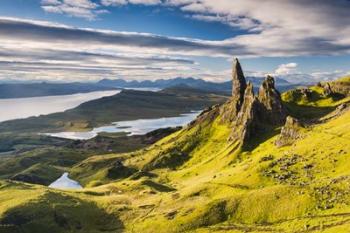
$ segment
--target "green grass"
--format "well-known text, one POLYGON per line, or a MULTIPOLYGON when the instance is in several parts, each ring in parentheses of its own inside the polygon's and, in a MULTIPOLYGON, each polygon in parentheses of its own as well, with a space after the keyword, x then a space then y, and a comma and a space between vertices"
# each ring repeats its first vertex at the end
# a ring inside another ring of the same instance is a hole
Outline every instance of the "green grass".
MULTIPOLYGON (((297 89, 288 91, 282 94, 282 99, 289 113, 294 117, 301 119, 307 120, 319 118, 324 116, 333 111, 339 104, 350 101, 350 96, 346 97, 342 95, 326 95, 323 87, 313 86, 306 89, 297 89), (303 94, 307 90, 309 94, 303 94)), ((333 83, 339 83, 337 82, 346 83, 348 86, 350 83, 349 78, 345 78, 333 83)))
POLYGON ((6 191, 1 190, 1 199, 6 199, 0 203, 1 210, 11 208, 11 211, 4 211, 0 212, 1 219, 0 222, 0 232, 92 232, 122 232, 123 226, 122 222, 118 219, 118 215, 111 214, 100 208, 93 202, 80 198, 74 193, 60 192, 38 186, 26 186, 21 184, 1 182, 1 187, 6 186, 6 191))
MULTIPOLYGON (((86 187, 79 191, 67 191, 51 190, 43 186, 1 181, 0 189, 0 228, 28 232, 37 232, 39 228, 56 232, 142 232, 146 233, 199 232, 282 232, 290 233, 309 232, 347 233, 350 226, 350 159, 350 110, 340 115, 317 124, 309 125, 301 131, 302 136, 287 146, 277 148, 274 143, 278 137, 274 132, 259 136, 260 140, 250 150, 242 150, 237 143, 227 140, 231 133, 231 128, 220 120, 220 116, 212 120, 202 120, 198 123, 169 135, 146 148, 128 153, 113 153, 91 156, 76 163, 69 169, 71 176, 81 182, 86 187), (116 161, 122 161, 123 168, 116 169, 116 161)), ((297 106, 315 110, 303 115, 308 121, 323 115, 348 99, 330 99, 320 94, 320 88, 311 88, 314 94, 308 101, 289 93, 284 95, 284 100, 297 106), (324 111, 325 107, 333 108, 324 111)), ((300 109, 295 109, 294 114, 299 115, 304 112, 300 109)))

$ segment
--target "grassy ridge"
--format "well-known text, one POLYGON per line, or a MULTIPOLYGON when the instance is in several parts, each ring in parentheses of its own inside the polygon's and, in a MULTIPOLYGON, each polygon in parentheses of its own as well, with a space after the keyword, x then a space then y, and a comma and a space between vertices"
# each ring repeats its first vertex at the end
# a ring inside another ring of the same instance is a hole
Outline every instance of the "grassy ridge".
MULTIPOLYGON (((108 184, 80 192, 67 193, 75 196, 79 199, 92 201, 98 208, 119 216, 127 232, 170 232, 193 231, 199 228, 201 232, 214 232, 223 229, 231 229, 242 232, 250 229, 252 232, 275 231, 295 232, 310 229, 324 229, 328 232, 346 232, 346 225, 350 219, 348 214, 350 200, 347 194, 348 180, 347 158, 350 152, 348 143, 350 112, 338 118, 309 130, 303 139, 290 146, 283 148, 275 148, 274 143, 275 137, 271 138, 252 151, 234 154, 230 153, 232 145, 217 144, 228 130, 215 126, 203 135, 211 135, 209 140, 203 144, 204 147, 214 143, 218 146, 207 153, 202 150, 195 150, 190 153, 190 159, 175 170, 164 167, 150 171, 153 175, 142 174, 118 181, 106 180, 108 184)), ((160 141, 148 150, 135 155, 126 154, 125 166, 133 165, 138 168, 145 167, 156 155, 160 146, 174 148, 166 144, 175 138, 181 137, 182 131, 160 141)), ((89 159, 83 162, 93 167, 97 164, 102 163, 95 171, 100 171, 122 156, 113 154, 89 159)), ((92 233, 96 230, 96 226, 88 226, 92 233)), ((26 213, 26 209, 17 208, 21 213, 26 213)), ((90 211, 91 205, 82 207, 90 211)), ((16 208, 9 208, 11 214, 16 208)), ((47 188, 36 186, 43 191, 47 188)), ((34 229, 27 224, 26 229, 34 229)), ((68 217, 75 214, 68 212, 68 217)), ((64 203, 67 198, 60 200, 64 203)))
MULTIPOLYGON (((77 163, 69 170, 72 177, 87 187, 81 191, 73 192, 50 190, 45 187, 19 183, 2 182, 0 189, 0 196, 11 197, 16 201, 1 206, 0 232, 8 227, 26 232, 35 232, 35 227, 47 224, 58 232, 79 232, 76 222, 90 221, 84 227, 84 232, 174 232, 310 232, 347 233, 350 226, 350 173, 349 169, 350 143, 350 111, 345 111, 327 120, 306 126, 301 136, 290 145, 283 147, 276 147, 275 142, 279 135, 271 134, 258 136, 266 139, 255 146, 252 150, 242 151, 238 145, 227 140, 232 132, 230 127, 222 123, 219 115, 203 119, 200 123, 191 125, 162 139, 149 147, 129 153, 113 153, 91 156, 77 163), (14 216, 18 219, 28 219, 28 213, 39 213, 48 215, 41 221, 29 219, 21 224, 7 220, 14 216), (64 226, 55 220, 55 211, 47 206, 62 206, 57 212, 64 215, 64 219, 74 219, 66 222, 64 226), (26 189, 36 189, 36 193, 22 200, 21 197, 26 189), (103 224, 111 228, 103 229, 92 217, 107 219, 103 224), (79 203, 78 208, 74 209, 68 208, 73 203, 79 203), (86 212, 87 216, 78 216, 86 212), (22 206, 30 206, 29 210, 22 206)), ((315 117, 322 117, 349 99, 330 98, 321 94, 321 88, 310 88, 311 92, 305 101, 302 93, 285 93, 283 98, 295 115, 310 121, 315 117), (305 112, 311 106, 314 112, 305 112), (305 107, 304 112, 297 107, 305 107)))

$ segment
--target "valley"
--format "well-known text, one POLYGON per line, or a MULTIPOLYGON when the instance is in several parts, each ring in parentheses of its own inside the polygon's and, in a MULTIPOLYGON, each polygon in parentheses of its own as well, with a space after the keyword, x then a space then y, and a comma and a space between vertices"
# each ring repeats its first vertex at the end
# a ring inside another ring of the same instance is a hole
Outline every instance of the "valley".
POLYGON ((182 90, 170 89, 157 93, 142 92, 124 91, 118 95, 89 102, 67 112, 30 119, 1 123, 0 128, 3 135, 23 129, 29 132, 78 128, 83 130, 116 120, 148 118, 180 114, 186 111, 204 109, 200 115, 185 127, 157 130, 144 135, 127 136, 123 133, 103 134, 86 141, 75 141, 39 136, 31 136, 36 148, 23 152, 14 147, 18 155, 1 157, 0 178, 0 232, 165 232, 310 232, 347 233, 350 226, 349 166, 350 144, 350 79, 346 77, 337 81, 320 83, 316 85, 287 91, 281 94, 276 90, 274 77, 267 76, 258 89, 246 81, 240 62, 235 59, 232 74, 232 95, 229 99, 209 93, 198 92, 193 89, 182 90), (46 187, 64 173, 69 171, 69 177, 82 185, 84 189, 72 190, 53 189, 46 187), (68 126, 56 124, 59 120, 72 123, 68 126), (78 120, 86 127, 76 125, 78 120), (128 101, 129 96, 133 96, 133 102, 128 101), (137 116, 133 109, 138 109, 137 116), (96 115, 103 111, 104 115, 96 115))

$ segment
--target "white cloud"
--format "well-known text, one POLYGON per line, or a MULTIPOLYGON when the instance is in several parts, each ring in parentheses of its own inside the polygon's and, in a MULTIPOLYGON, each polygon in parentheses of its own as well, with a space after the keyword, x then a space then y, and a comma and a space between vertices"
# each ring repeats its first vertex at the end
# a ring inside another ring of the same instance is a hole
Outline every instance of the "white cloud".
POLYGON ((59 5, 62 3, 58 0, 42 0, 41 3, 43 5, 59 5))
POLYGON ((286 75, 295 73, 296 71, 297 65, 298 67, 297 63, 289 63, 287 64, 283 64, 279 65, 279 66, 275 71, 274 73, 277 75, 286 75))
MULTIPOLYGON (((223 57, 227 58, 238 55, 243 56, 251 56, 272 55, 256 51, 252 52, 250 47, 239 45, 231 40, 215 41, 172 37, 143 33, 113 31, 81 28, 77 28, 50 22, 0 17, 0 66, 1 72, 0 79, 11 78, 61 80, 65 78, 69 80, 95 80, 104 77, 123 77, 129 79, 145 79, 168 78, 180 76, 189 77, 199 77, 219 81, 229 80, 230 75, 228 70, 215 72, 193 61, 197 57, 223 57)), ((316 72, 308 74, 299 71, 297 63, 287 63, 279 66, 272 72, 274 76, 285 78, 292 82, 299 82, 305 80, 312 81, 341 76, 342 72, 316 72)), ((247 73, 248 76, 263 76, 263 72, 252 71, 247 73)), ((293 48, 289 48, 288 55, 295 55, 293 48)))
POLYGON ((65 14, 73 17, 84 18, 90 20, 94 20, 100 14, 106 13, 109 11, 102 9, 96 9, 100 6, 90 0, 42 0, 41 2, 41 6, 44 11, 50 13, 54 13, 65 14))
POLYGON ((295 56, 318 55, 337 55, 350 53, 350 15, 348 11, 350 7, 350 2, 345 0, 322 1, 306 0, 268 0, 264 1, 258 0, 162 0, 102 0, 102 5, 141 4, 156 4, 167 7, 176 7, 185 12, 186 15, 197 20, 221 22, 236 28, 241 28, 249 32, 220 42, 218 42, 224 45, 243 48, 244 52, 236 51, 231 55, 238 56, 295 56))
POLYGON ((296 63, 286 63, 288 64, 283 64, 279 65, 277 69, 273 72, 270 74, 278 78, 282 78, 286 80, 291 83, 306 83, 306 84, 319 82, 320 81, 325 81, 334 80, 347 75, 350 73, 342 70, 326 71, 313 71, 308 73, 300 71, 298 68, 298 64, 296 63))
POLYGON ((155 5, 163 3, 159 0, 101 0, 101 4, 105 6, 117 6, 129 4, 149 5, 155 5))
POLYGON ((203 21, 212 22, 219 22, 235 27, 248 30, 251 31, 256 31, 260 30, 260 25, 251 19, 243 17, 237 18, 232 17, 228 15, 207 15, 199 14, 195 14, 190 16, 191 18, 203 21))
POLYGON ((101 0, 101 4, 105 6, 113 6, 126 5, 128 2, 125 0, 101 0))
POLYGON ((92 20, 96 18, 98 14, 106 13, 106 9, 96 9, 105 6, 117 6, 129 4, 155 5, 177 7, 193 18, 198 20, 219 22, 250 31, 244 34, 218 42, 212 42, 235 48, 241 47, 240 51, 233 51, 233 56, 294 56, 317 55, 337 55, 350 53, 350 16, 348 12, 350 2, 343 0, 324 1, 304 0, 268 0, 264 1, 256 0, 170 0, 163 1, 159 0, 100 0, 101 6, 89 0, 42 0, 42 8, 48 12, 66 14, 76 17, 80 17, 92 20))

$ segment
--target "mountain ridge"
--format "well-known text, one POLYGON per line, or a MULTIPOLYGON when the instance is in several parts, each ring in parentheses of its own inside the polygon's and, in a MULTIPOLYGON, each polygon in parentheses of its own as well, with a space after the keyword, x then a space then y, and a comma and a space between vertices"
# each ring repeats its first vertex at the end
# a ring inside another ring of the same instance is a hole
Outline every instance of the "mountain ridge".
MULTIPOLYGON (((158 90, 184 85, 191 88, 204 90, 205 91, 223 94, 229 94, 231 91, 231 81, 223 82, 222 83, 210 82, 200 79, 178 77, 173 79, 161 79, 153 81, 145 80, 147 81, 128 81, 121 79, 117 79, 113 80, 109 79, 104 79, 97 82, 86 82, 58 83, 43 82, 23 83, 4 83, 0 84, 0 99, 23 98, 48 96, 63 95, 67 95, 79 93, 86 93, 96 91, 118 90, 132 88, 138 89, 147 88, 160 89, 158 90)), ((280 79, 278 87, 282 90, 288 90, 298 85, 292 84, 280 79)), ((258 85, 262 80, 262 78, 252 78, 249 79, 258 85)))
POLYGON ((72 178, 79 181, 85 188, 78 191, 53 190, 43 186, 11 181, 0 181, 0 196, 8 201, 0 202, 0 230, 36 232, 37 229, 53 232, 64 232, 68 229, 73 232, 155 232, 163 233, 179 232, 214 233, 231 232, 235 233, 252 232, 278 232, 295 233, 306 232, 347 233, 350 226, 350 199, 349 195, 350 173, 349 168, 350 142, 350 94, 339 97, 334 89, 330 94, 326 88, 316 86, 286 92, 281 95, 276 91, 272 77, 267 77, 256 95, 252 83, 246 83, 238 61, 234 61, 233 80, 243 85, 236 85, 231 98, 226 103, 209 107, 187 126, 169 135, 146 148, 128 153, 113 153, 93 155, 67 168, 72 178), (248 134, 253 141, 245 140, 248 134), (263 130, 255 131, 256 127, 263 130))

